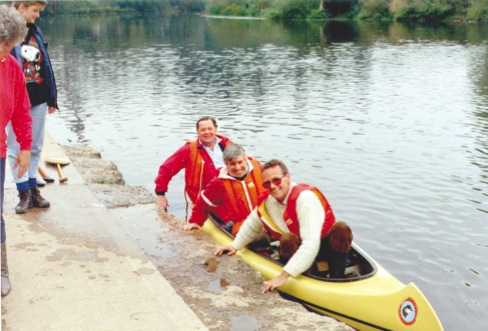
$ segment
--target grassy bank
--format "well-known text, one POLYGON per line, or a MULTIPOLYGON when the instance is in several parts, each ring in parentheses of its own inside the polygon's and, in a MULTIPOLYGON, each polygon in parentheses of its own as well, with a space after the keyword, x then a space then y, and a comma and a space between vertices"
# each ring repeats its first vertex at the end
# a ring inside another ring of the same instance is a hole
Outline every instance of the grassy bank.
POLYGON ((93 15, 122 14, 131 13, 139 15, 154 14, 154 13, 165 14, 177 12, 204 12, 211 15, 262 17, 275 20, 320 20, 332 18, 394 21, 406 21, 430 23, 450 21, 472 23, 488 23, 488 0, 79 0, 77 1, 50 1, 45 11, 45 15, 68 14, 86 14, 93 15))
POLYGON ((207 0, 205 10, 208 14, 215 15, 242 16, 264 17, 277 20, 302 19, 317 19, 338 18, 372 20, 409 21, 428 23, 447 21, 478 23, 488 23, 488 0, 349 0, 345 1, 337 0, 328 1, 312 0, 207 0))
POLYGON ((158 14, 162 14, 178 12, 203 12, 205 8, 204 0, 89 0, 61 1, 50 1, 44 12, 45 16, 67 14, 84 15, 135 14, 139 15, 158 14))
POLYGON ((473 23, 488 23, 488 0, 360 0, 361 9, 358 18, 363 19, 371 19, 405 21, 421 22, 426 23, 451 21, 473 23))

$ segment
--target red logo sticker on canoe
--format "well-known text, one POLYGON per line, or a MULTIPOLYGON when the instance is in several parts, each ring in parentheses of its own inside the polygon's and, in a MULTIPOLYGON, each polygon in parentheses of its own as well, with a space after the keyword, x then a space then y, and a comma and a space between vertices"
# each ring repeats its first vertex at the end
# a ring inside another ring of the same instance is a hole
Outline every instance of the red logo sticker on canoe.
POLYGON ((409 326, 414 324, 415 323, 418 311, 417 312, 417 307, 414 300, 411 298, 407 298, 401 305, 399 309, 399 316, 403 324, 409 326))

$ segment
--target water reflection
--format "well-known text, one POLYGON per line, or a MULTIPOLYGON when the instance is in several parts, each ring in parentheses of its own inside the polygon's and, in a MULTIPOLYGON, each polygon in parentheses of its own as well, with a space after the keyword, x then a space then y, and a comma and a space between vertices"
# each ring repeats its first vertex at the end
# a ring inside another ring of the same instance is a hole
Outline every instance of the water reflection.
MULTIPOLYGON (((243 144, 249 153, 263 161, 273 158, 285 159, 295 181, 316 183, 325 192, 338 218, 351 223, 359 244, 403 282, 414 281, 428 297, 447 329, 457 330, 469 325, 478 331, 487 328, 482 306, 487 304, 487 234, 488 188, 487 182, 488 27, 464 26, 418 27, 398 24, 330 22, 302 22, 280 23, 258 20, 208 19, 196 16, 135 19, 112 17, 68 19, 60 18, 41 27, 49 38, 60 91, 62 114, 49 117, 48 130, 59 143, 88 144, 101 151, 104 157, 117 163, 128 185, 144 185, 151 191, 159 164, 187 140, 195 136, 194 123, 202 115, 213 115, 218 119, 222 133, 243 144)), ((168 195, 173 213, 184 217, 183 178, 178 175, 171 183, 168 195)))

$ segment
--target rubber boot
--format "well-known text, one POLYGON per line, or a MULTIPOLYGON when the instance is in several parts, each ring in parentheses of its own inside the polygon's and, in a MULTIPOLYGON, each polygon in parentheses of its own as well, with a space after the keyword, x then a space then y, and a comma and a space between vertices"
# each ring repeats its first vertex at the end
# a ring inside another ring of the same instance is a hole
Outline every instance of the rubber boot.
POLYGON ((32 203, 33 206, 39 208, 46 208, 50 207, 50 202, 43 198, 40 193, 39 189, 36 187, 30 189, 31 193, 32 203))
POLYGON ((11 284, 10 286, 8 267, 7 263, 7 259, 6 244, 2 242, 1 247, 1 295, 2 297, 8 295, 11 289, 11 284))
POLYGON ((18 194, 20 201, 18 204, 15 208, 16 213, 18 214, 22 214, 27 212, 29 208, 33 207, 32 200, 32 194, 30 189, 23 191, 19 191, 19 196, 18 194))

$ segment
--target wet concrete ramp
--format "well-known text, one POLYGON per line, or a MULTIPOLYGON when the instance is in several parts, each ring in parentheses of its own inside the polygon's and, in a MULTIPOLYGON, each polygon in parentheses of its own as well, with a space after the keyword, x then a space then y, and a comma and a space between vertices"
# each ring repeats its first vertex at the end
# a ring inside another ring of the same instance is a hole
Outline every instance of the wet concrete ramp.
MULTIPOLYGON (((19 199, 9 169, 7 169, 4 210, 6 224, 8 257, 12 290, 8 296, 2 299, 2 330, 186 330, 208 330, 205 326, 163 277, 147 257, 127 235, 102 203, 96 199, 71 163, 62 169, 68 181, 62 184, 57 181, 57 171, 53 168, 46 169, 56 182, 43 188, 41 193, 51 204, 51 208, 45 209, 34 208, 24 215, 15 215, 14 208, 19 199)), ((47 140, 44 155, 63 156, 62 149, 47 136, 47 140)))

